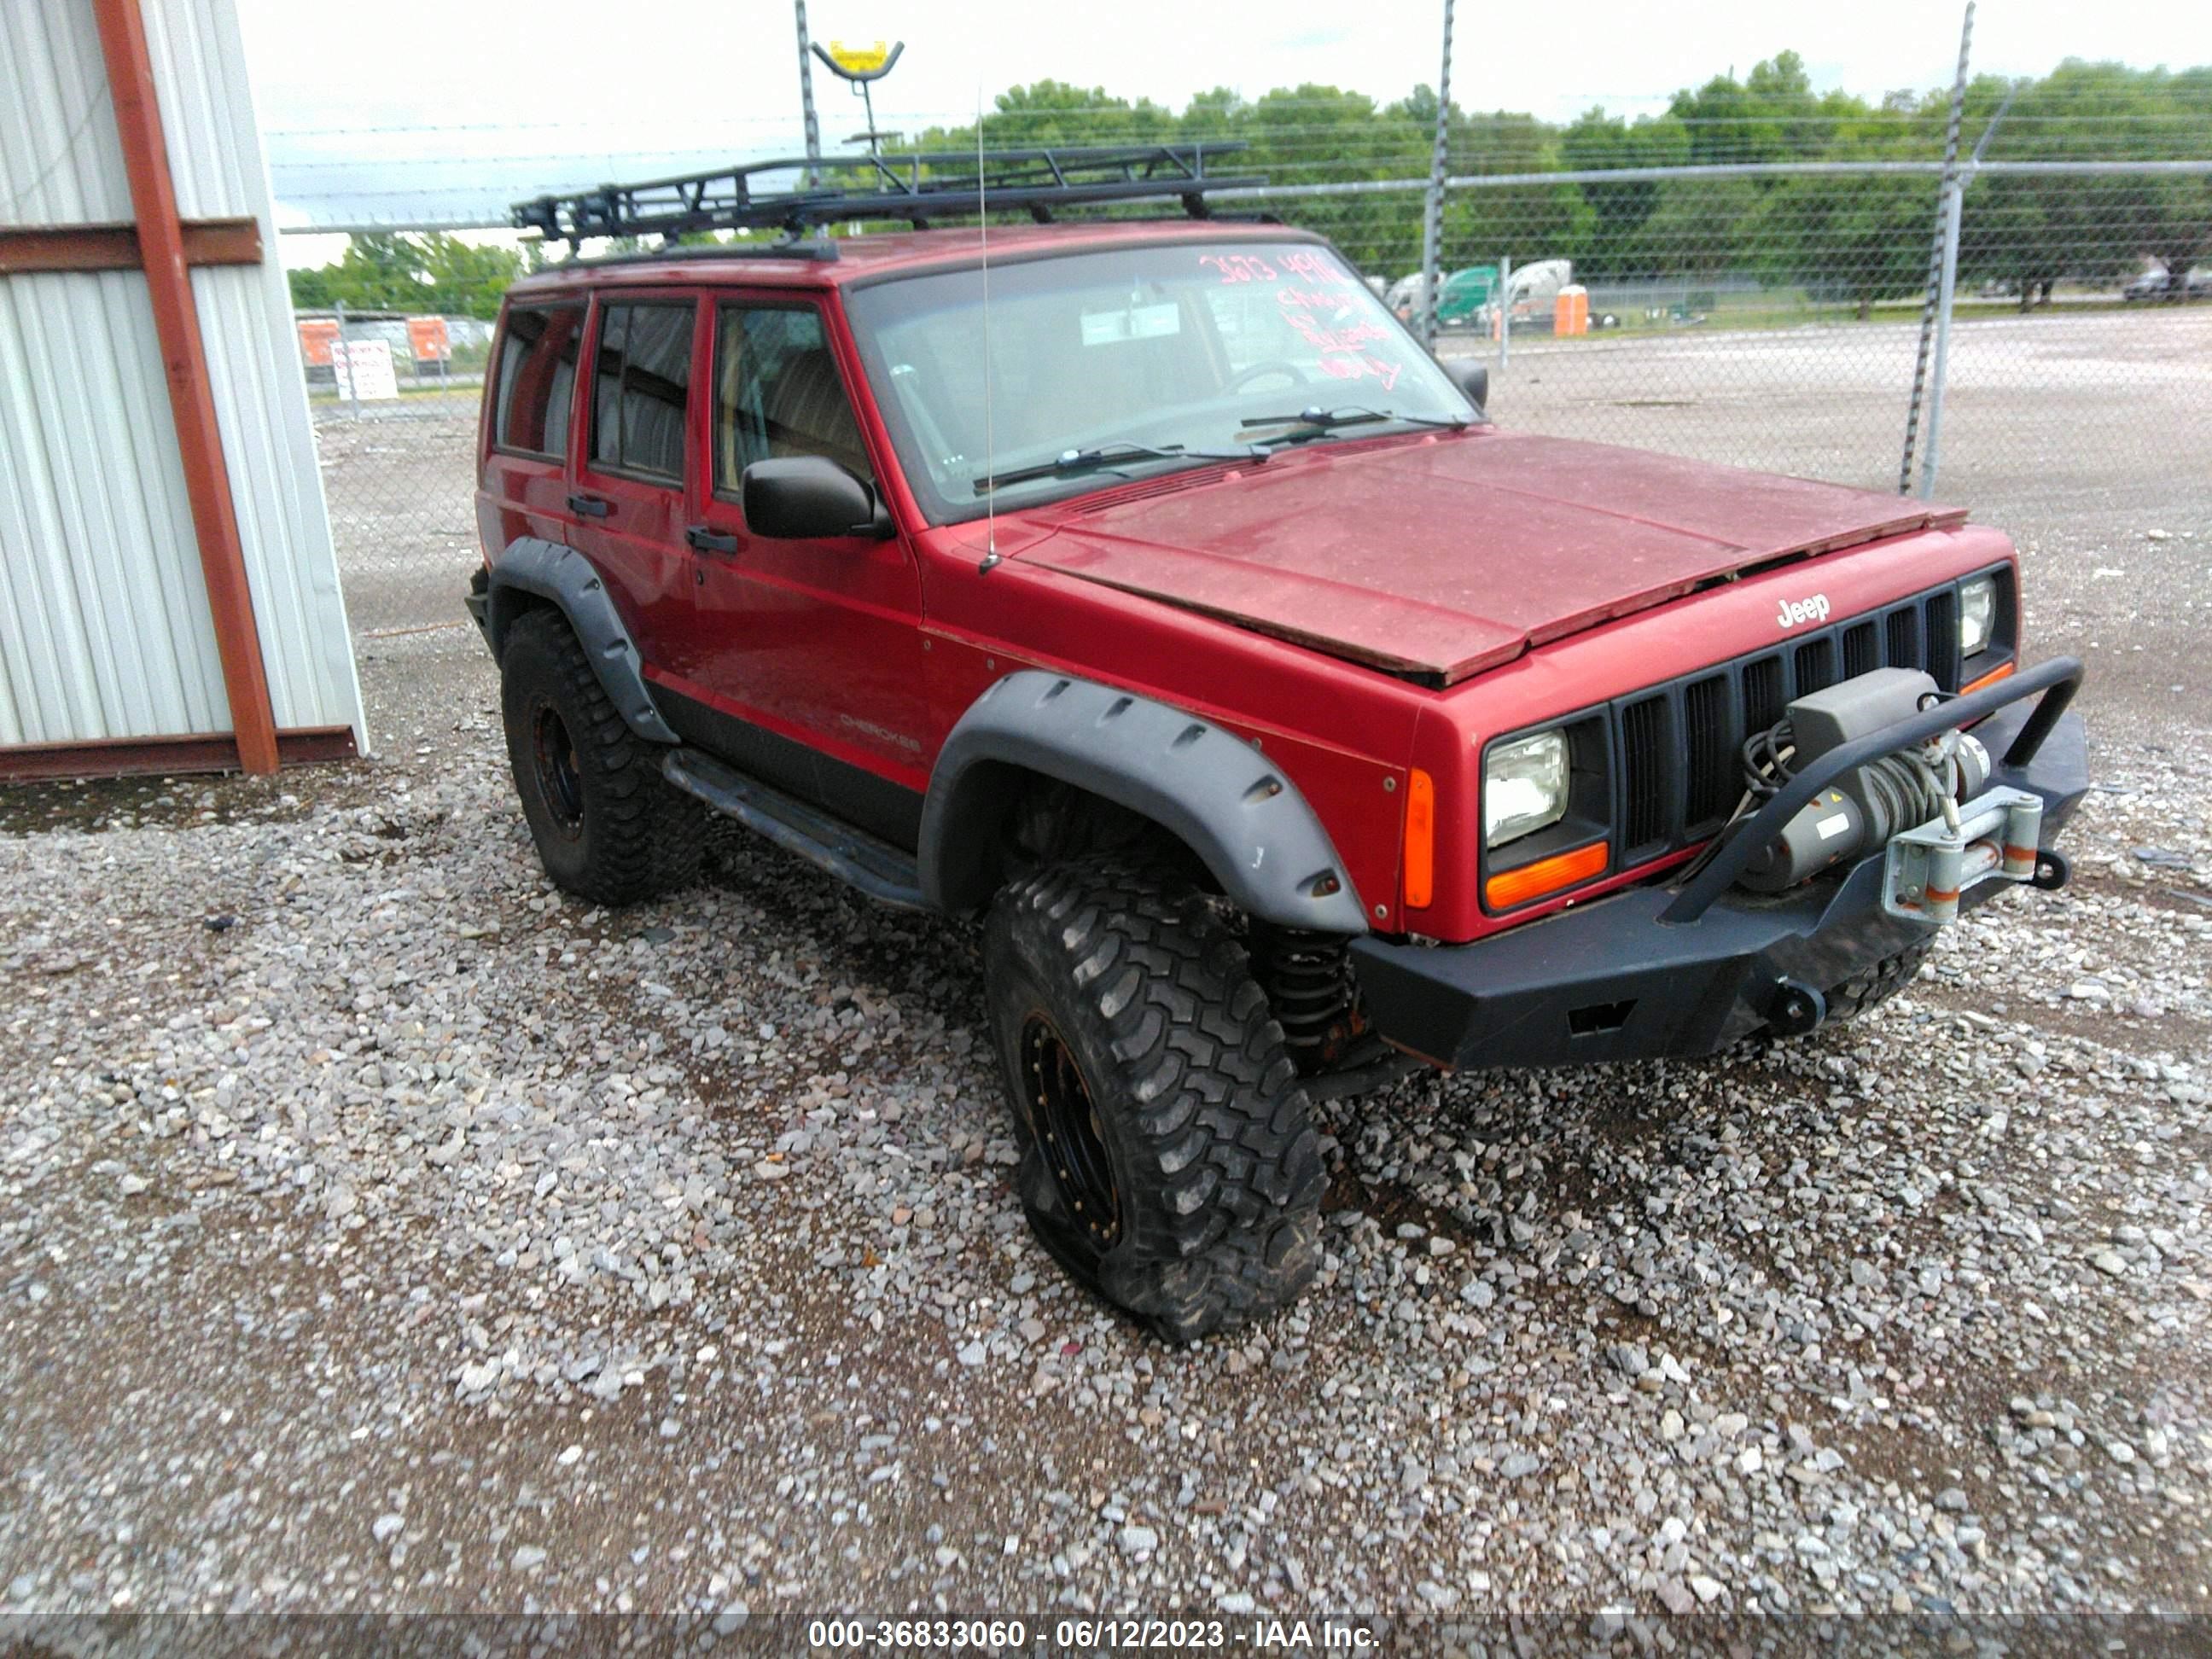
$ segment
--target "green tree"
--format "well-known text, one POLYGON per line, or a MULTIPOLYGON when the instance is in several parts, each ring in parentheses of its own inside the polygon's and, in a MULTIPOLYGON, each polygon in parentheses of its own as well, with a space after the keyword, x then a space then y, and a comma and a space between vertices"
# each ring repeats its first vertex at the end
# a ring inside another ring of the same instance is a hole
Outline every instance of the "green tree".
MULTIPOLYGON (((2179 273, 2212 251, 2212 183, 2202 176, 2116 173, 2106 174, 1990 175, 1974 180, 1966 191, 1961 225, 1961 276, 2016 286, 2022 310, 2045 302, 2061 280, 2107 286, 2127 278, 2153 259, 2179 273)), ((2212 70, 2198 69, 2178 74, 2069 60, 2045 78, 2021 87, 1993 136, 1989 155, 1998 161, 2164 160, 2202 157, 2212 127, 2212 70)), ((2001 88, 1978 82, 1969 97, 1968 129, 1977 133, 1994 112, 2001 88)))
POLYGON ((1695 283, 1706 283, 1747 264, 1754 250, 1753 225, 1763 195, 1753 180, 1739 178, 1674 179, 1662 186, 1657 205, 1638 229, 1628 263, 1636 271, 1653 276, 1678 275, 1695 283))
POLYGON ((356 311, 387 310, 494 318, 507 288, 523 270, 522 255, 513 248, 475 246, 443 233, 404 234, 378 233, 353 235, 343 257, 332 264, 289 273, 293 302, 296 309, 328 309, 340 304, 356 311))
MULTIPOLYGON (((1747 272, 1870 313, 1876 301, 1915 293, 1923 279, 1936 192, 1922 176, 1812 175, 1533 183, 1459 188, 1447 201, 1443 266, 1565 257, 1597 281, 1747 272)), ((1664 114, 1629 121, 1594 107, 1562 129, 1515 112, 1447 112, 1448 166, 1453 175, 1534 175, 1747 162, 1931 160, 1941 153, 1948 94, 1893 90, 1874 102, 1844 92, 1816 93, 1801 57, 1787 52, 1675 94, 1664 114)), ((1218 167, 1285 186, 1425 179, 1438 110, 1435 90, 1422 85, 1388 105, 1340 88, 1309 83, 1248 98, 1223 87, 1198 94, 1181 111, 1049 79, 1008 89, 996 97, 983 134, 992 149, 1183 142, 1247 146, 1218 167)), ((2180 271, 2212 252, 2212 184, 2200 176, 1984 177, 1968 189, 1961 246, 1963 276, 2019 283, 2025 299, 2063 278, 2108 280, 2154 258, 2180 271)), ((2212 125, 2212 70, 2148 71, 2071 62, 2021 92, 1997 136, 1997 158, 2079 158, 2089 133, 2099 154, 2119 159, 2203 155, 2212 125)), ((1328 234, 1366 271, 1394 276, 1416 267, 1421 250, 1422 196, 1406 189, 1260 201, 1293 222, 1328 234)), ((1964 137, 1971 145, 2008 88, 1987 76, 1971 88, 1964 137)), ((907 149, 973 154, 973 125, 924 132, 907 149)), ((338 283, 390 284, 383 249, 369 249, 360 270, 325 273, 338 283)), ((441 287, 467 286, 470 273, 455 270, 424 278, 441 287)))
MULTIPOLYGON (((1775 283, 1801 285, 1817 301, 1848 301, 1864 321, 1878 300, 1904 296, 1924 289, 1929 245, 1938 191, 1932 179, 1905 175, 1810 175, 1785 176, 1763 192, 1746 226, 1758 267, 1775 283)), ((1829 143, 1832 150, 1858 160, 1905 159, 1921 144, 1912 113, 1893 105, 1847 115, 1838 112, 1829 143)))
MULTIPOLYGON (((1591 276, 1620 278, 1656 276, 1667 268, 1649 263, 1653 245, 1641 234, 1662 203, 1662 182, 1638 180, 1616 183, 1582 183, 1578 188, 1591 213, 1589 238, 1580 264, 1591 276)), ((1559 139, 1559 158, 1566 170, 1579 173, 1680 166, 1689 154, 1689 132, 1673 114, 1630 123, 1595 106, 1570 125, 1559 139)))
POLYGON ((1741 84, 1731 75, 1713 77, 1698 89, 1677 92, 1668 112, 1686 133, 1686 161, 1695 165, 1814 159, 1828 149, 1833 118, 1849 112, 1858 101, 1834 94, 1825 100, 1814 94, 1801 57, 1787 50, 1757 64, 1741 84))

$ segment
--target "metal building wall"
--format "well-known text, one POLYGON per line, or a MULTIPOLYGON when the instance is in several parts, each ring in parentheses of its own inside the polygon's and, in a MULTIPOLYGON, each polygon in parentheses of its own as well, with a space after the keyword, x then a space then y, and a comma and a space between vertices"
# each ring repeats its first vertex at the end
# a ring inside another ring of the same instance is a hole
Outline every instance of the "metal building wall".
MULTIPOLYGON (((223 732, 232 726, 144 275, 129 270, 0 275, 0 746, 223 732)), ((254 218, 266 253, 261 264, 196 267, 191 275, 275 717, 279 729, 346 726, 366 751, 360 696, 303 385, 232 0, 163 0, 143 8, 179 211, 185 219, 254 218)), ((89 0, 7 0, 0 5, 0 227, 128 223, 133 207, 89 0)))

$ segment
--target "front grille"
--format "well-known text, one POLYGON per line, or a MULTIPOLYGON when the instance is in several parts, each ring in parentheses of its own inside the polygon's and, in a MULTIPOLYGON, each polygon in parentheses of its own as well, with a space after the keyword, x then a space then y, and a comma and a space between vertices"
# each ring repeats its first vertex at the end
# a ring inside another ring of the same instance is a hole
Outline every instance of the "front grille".
POLYGON ((1795 695, 1801 696, 1824 689, 1835 683, 1836 641, 1829 636, 1806 641, 1796 648, 1795 695))
POLYGON ((1780 720, 1790 701, 1884 665, 1929 672, 1944 690, 1956 691, 1959 683, 1955 588, 1948 585, 1902 603, 1856 617, 1614 702, 1611 710, 1620 763, 1616 867, 1647 860, 1711 836, 1729 816, 1741 794, 1740 752, 1746 738, 1780 720))
POLYGON ((1880 646, 1881 635, 1876 624, 1870 620, 1848 625, 1843 631, 1844 679, 1850 679, 1883 666, 1880 646))
POLYGON ((1744 693, 1745 718, 1737 737, 1739 742, 1752 732, 1765 729, 1779 719, 1786 701, 1782 657, 1777 653, 1747 662, 1740 669, 1744 693))
POLYGON ((1663 694, 1629 703, 1620 713, 1624 766, 1624 786, 1621 818, 1623 845, 1634 848, 1662 836, 1669 821, 1666 759, 1673 746, 1668 742, 1668 701, 1663 694))
POLYGON ((1741 793, 1730 678, 1720 673, 1690 682, 1683 690, 1686 771, 1686 825, 1691 833, 1715 829, 1728 817, 1741 793))

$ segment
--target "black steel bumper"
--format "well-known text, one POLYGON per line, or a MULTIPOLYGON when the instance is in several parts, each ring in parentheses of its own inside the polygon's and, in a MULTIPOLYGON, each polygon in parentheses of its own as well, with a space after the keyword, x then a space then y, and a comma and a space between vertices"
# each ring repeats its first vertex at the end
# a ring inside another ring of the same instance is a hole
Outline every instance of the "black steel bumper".
MULTIPOLYGON (((1361 938, 1351 948, 1370 1018, 1388 1042, 1445 1066, 1557 1066, 1709 1054, 1771 1024, 1802 1029, 1823 994, 1930 935, 1932 925, 1889 915, 1881 902, 1886 860, 1881 851, 1788 893, 1764 897, 1734 887, 1731 871, 1743 863, 1722 854, 1706 872, 1723 874, 1720 884, 1632 888, 1471 945, 1433 947, 1361 938)), ((2051 688, 2040 708, 2003 699, 2003 686, 1947 707, 1967 719, 1966 702, 1997 703, 1975 734, 1999 757, 1990 783, 2031 791, 2043 799, 2042 843, 2047 848, 2088 788, 2086 736, 2080 717, 2063 712, 2081 671, 2069 662, 2031 670, 2012 697, 2051 688)), ((1990 879, 1965 891, 1961 908, 1974 907, 2011 884, 1990 879)))

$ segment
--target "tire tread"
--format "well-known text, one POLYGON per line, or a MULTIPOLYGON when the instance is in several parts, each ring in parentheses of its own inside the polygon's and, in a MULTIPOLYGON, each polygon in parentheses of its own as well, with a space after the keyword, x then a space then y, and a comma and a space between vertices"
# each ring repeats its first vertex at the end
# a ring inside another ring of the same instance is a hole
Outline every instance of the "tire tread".
MULTIPOLYGON (((1186 883, 1123 856, 1106 855, 1045 867, 1003 891, 991 924, 1001 934, 1021 929, 1043 943, 1109 1035, 1130 1137, 1142 1151, 1144 1194, 1123 1194, 1123 1240, 1097 1264, 1098 1288, 1173 1341, 1190 1341, 1269 1314, 1297 1298, 1318 1267, 1322 1165, 1305 1092, 1242 947, 1208 901, 1186 883)), ((1032 1210, 1057 1194, 1033 1146, 1023 1185, 1032 1210)))
POLYGON ((585 857, 576 869, 562 872, 548 859, 548 871, 564 889, 596 903, 617 906, 636 902, 686 885, 697 877, 704 840, 705 809, 674 791, 659 772, 660 750, 638 738, 612 705, 567 620, 551 610, 537 610, 517 620, 502 651, 503 692, 510 755, 520 788, 530 763, 528 734, 518 730, 518 707, 536 677, 544 677, 549 698, 561 712, 586 779, 585 857))

